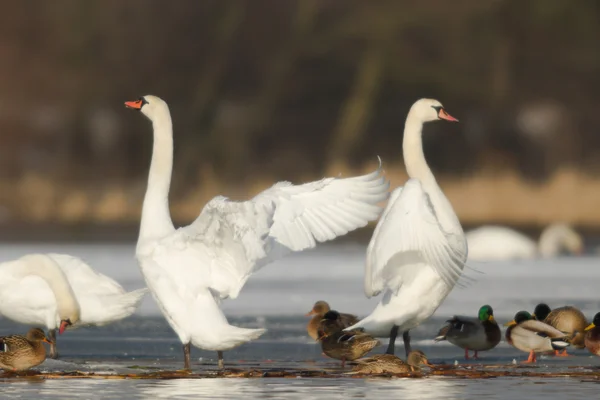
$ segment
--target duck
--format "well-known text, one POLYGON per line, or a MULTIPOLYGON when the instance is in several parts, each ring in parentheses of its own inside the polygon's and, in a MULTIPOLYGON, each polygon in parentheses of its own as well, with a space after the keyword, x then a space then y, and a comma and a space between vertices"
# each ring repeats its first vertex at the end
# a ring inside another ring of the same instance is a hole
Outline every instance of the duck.
MULTIPOLYGON (((322 319, 327 312, 331 310, 329 304, 326 302, 321 300, 316 302, 311 310, 304 316, 313 316, 309 322, 307 326, 307 331, 310 337, 317 341, 318 337, 318 329, 322 319)), ((350 314, 340 313, 340 320, 344 328, 358 322, 358 318, 354 315, 350 314)))
POLYGON ((537 361, 536 356, 536 352, 543 352, 564 349, 570 345, 570 339, 564 333, 545 323, 534 319, 530 313, 526 311, 520 311, 515 314, 514 319, 503 325, 508 327, 505 334, 506 340, 512 346, 522 351, 530 353, 525 363, 534 363, 537 361))
POLYGON ((56 333, 62 334, 65 330, 80 326, 102 326, 126 318, 135 312, 148 288, 142 288, 128 293, 114 280, 94 270, 80 258, 65 254, 48 253, 26 255, 18 259, 0 264, 0 314, 14 321, 29 325, 45 325, 51 342, 50 358, 58 358, 56 333))
POLYGON ((598 313, 593 317, 593 322, 588 325, 585 329, 585 340, 584 338, 585 346, 589 352, 598 356, 600 356, 600 313, 598 313))
POLYGON ((492 349, 497 346, 501 339, 501 331, 497 323, 494 318, 492 306, 485 305, 479 308, 478 317, 455 316, 451 319, 446 321, 446 325, 441 328, 437 336, 434 340, 438 342, 443 340, 447 340, 451 343, 465 350, 465 359, 469 360, 469 350, 474 350, 474 359, 478 359, 478 352, 492 349))
POLYGON ((126 107, 141 113, 151 121, 153 133, 153 147, 146 192, 144 196, 139 234, 135 252, 138 263, 147 285, 160 310, 182 343, 185 369, 190 369, 190 345, 209 351, 217 351, 218 368, 224 368, 223 352, 260 337, 267 330, 236 327, 229 324, 220 307, 221 300, 236 298, 251 275, 273 261, 290 253, 312 248, 362 227, 378 218, 382 210, 379 204, 388 198, 389 183, 382 175, 381 161, 378 169, 365 175, 346 178, 331 177, 296 186, 289 182, 279 182, 246 201, 234 201, 224 196, 216 196, 205 205, 200 214, 190 225, 175 229, 170 215, 168 198, 173 165, 173 132, 171 115, 167 103, 157 96, 145 95, 134 101, 124 102, 126 107))
POLYGON ((475 261, 491 261, 544 258, 553 258, 558 256, 563 250, 571 254, 577 255, 582 253, 584 248, 582 236, 569 225, 564 223, 555 223, 550 225, 543 230, 538 242, 515 230, 504 226, 488 225, 474 229, 466 233, 469 250, 469 259, 475 261))
MULTIPOLYGON (((578 349, 583 349, 585 346, 585 329, 589 324, 584 314, 578 308, 571 306, 563 306, 552 310, 546 303, 540 303, 535 308, 532 316, 536 319, 545 323, 555 328, 560 331, 574 336, 570 342, 572 346, 578 349)), ((564 349, 562 353, 555 351, 555 356, 568 356, 567 349, 564 349)))
POLYGON ((331 358, 337 359, 342 361, 341 367, 344 368, 346 361, 353 361, 362 357, 381 343, 378 340, 360 330, 347 332, 342 330, 344 327, 339 314, 337 311, 331 310, 325 314, 319 327, 319 340, 324 354, 331 358))
POLYGON ((43 342, 51 344, 51 340, 47 339, 43 330, 39 328, 31 328, 25 336, 19 335, 13 335, 0 337, 0 342, 3 346, 3 350, 0 354, 0 368, 7 371, 23 371, 41 364, 46 358, 46 349, 42 343, 43 342))
POLYGON ((460 222, 450 203, 439 186, 424 157, 422 142, 422 131, 424 123, 443 120, 454 122, 459 121, 450 115, 437 99, 420 99, 413 104, 406 119, 403 141, 403 156, 409 179, 403 187, 396 188, 391 194, 387 205, 377 224, 367 249, 364 286, 365 295, 369 298, 382 294, 380 301, 369 315, 346 329, 350 331, 360 328, 374 337, 390 337, 386 354, 394 354, 397 334, 402 332, 406 356, 411 352, 409 331, 431 317, 462 277, 468 253, 466 239, 460 222))
POLYGON ((352 370, 355 373, 366 374, 397 374, 413 372, 418 372, 421 370, 421 366, 433 367, 423 352, 419 350, 412 350, 408 356, 406 362, 394 355, 388 354, 379 354, 364 358, 357 359, 355 362, 357 363, 352 370))

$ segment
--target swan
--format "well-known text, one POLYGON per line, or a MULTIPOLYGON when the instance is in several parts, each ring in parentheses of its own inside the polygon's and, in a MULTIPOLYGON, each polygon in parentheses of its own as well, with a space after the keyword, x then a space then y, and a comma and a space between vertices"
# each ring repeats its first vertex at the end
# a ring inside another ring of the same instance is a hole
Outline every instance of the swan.
POLYGON ((95 271, 79 258, 64 254, 33 254, 24 256, 19 259, 0 264, 0 314, 15 321, 30 325, 45 325, 48 330, 51 341, 51 358, 57 358, 56 337, 56 328, 61 335, 68 326, 94 325, 99 326, 114 322, 129 316, 134 312, 148 289, 139 289, 128 293, 116 282, 110 278, 95 271))
POLYGON ((422 129, 425 122, 438 120, 459 121, 447 113, 439 101, 431 99, 421 99, 413 104, 406 119, 403 142, 403 156, 409 178, 405 185, 394 190, 386 207, 376 227, 367 249, 364 287, 367 298, 383 293, 382 298, 372 313, 345 330, 362 328, 368 333, 378 337, 391 337, 386 353, 393 354, 397 332, 402 331, 406 353, 410 352, 409 330, 419 325, 433 314, 453 288, 461 276, 467 257, 467 243, 460 223, 450 203, 438 185, 425 159, 422 146, 422 129))
POLYGON ((541 235, 538 243, 521 233, 509 228, 500 226, 483 226, 465 233, 469 247, 469 259, 478 261, 491 260, 530 259, 539 257, 550 258, 558 256, 563 249, 573 254, 580 254, 583 249, 583 241, 580 235, 567 224, 555 223, 545 228, 541 235))
POLYGON ((230 325, 219 306, 221 299, 236 298, 250 275, 275 259, 291 252, 315 247, 317 243, 333 239, 365 225, 379 216, 381 208, 375 204, 388 199, 388 183, 381 175, 381 168, 367 175, 345 179, 331 178, 296 186, 288 182, 279 182, 248 201, 238 202, 219 195, 207 203, 195 221, 188 226, 175 229, 170 216, 168 198, 173 159, 173 137, 171 116, 167 103, 155 96, 147 95, 136 101, 125 102, 126 107, 138 110, 152 122, 154 141, 147 190, 144 198, 136 256, 147 285, 167 321, 182 342, 185 370, 190 368, 190 345, 209 351, 217 351, 219 368, 223 368, 223 352, 261 336, 266 329, 246 329, 230 325))

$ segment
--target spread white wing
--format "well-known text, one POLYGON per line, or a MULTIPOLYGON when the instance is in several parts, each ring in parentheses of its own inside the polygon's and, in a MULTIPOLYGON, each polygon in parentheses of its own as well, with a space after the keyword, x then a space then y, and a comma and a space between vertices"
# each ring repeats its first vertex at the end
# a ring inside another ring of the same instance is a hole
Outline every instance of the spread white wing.
POLYGON ((416 273, 417 269, 429 266, 437 272, 447 285, 454 286, 460 277, 466 261, 466 247, 464 235, 445 232, 438 221, 437 213, 445 210, 434 210, 428 195, 423 189, 419 180, 411 179, 404 186, 393 191, 388 204, 377 226, 367 250, 365 289, 367 297, 375 296, 385 289, 396 291, 416 273))
POLYGON ((254 272, 270 262, 292 251, 299 251, 314 247, 317 243, 333 239, 365 225, 379 216, 382 208, 377 205, 388 197, 388 184, 379 168, 376 172, 362 176, 343 179, 329 178, 297 186, 287 182, 278 183, 248 201, 236 202, 223 197, 216 197, 206 205, 198 218, 190 225, 177 231, 186 245, 204 253, 211 261, 209 282, 206 284, 222 298, 229 297, 235 298, 248 277, 254 272))

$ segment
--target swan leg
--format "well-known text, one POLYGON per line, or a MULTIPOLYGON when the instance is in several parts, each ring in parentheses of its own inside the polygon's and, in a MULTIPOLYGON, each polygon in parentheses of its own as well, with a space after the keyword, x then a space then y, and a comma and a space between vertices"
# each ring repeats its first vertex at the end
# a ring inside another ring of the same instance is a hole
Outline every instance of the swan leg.
POLYGON ((537 361, 535 352, 533 351, 531 351, 527 360, 522 363, 535 363, 537 361))
POLYGON ((218 368, 220 369, 224 369, 224 368, 223 351, 217 351, 218 357, 218 368))
POLYGON ((560 357, 567 357, 570 355, 567 353, 567 349, 564 349, 562 353, 557 350, 555 350, 555 354, 553 355, 560 357))
POLYGON ((404 333, 403 331, 403 340, 405 349, 406 357, 408 357, 408 356, 411 351, 410 338, 409 331, 405 331, 404 333))
POLYGON ((51 343, 52 341, 50 348, 50 358, 55 359, 59 358, 58 357, 57 349, 56 344, 56 331, 57 330, 53 329, 48 332, 51 343))
POLYGON ((397 335, 399 327, 394 325, 390 332, 390 337, 388 347, 385 354, 389 354, 394 355, 395 351, 395 342, 397 335))
POLYGON ((470 359, 468 350, 469 349, 465 348, 465 357, 464 355, 465 360, 469 360, 470 359))
POLYGON ((184 369, 188 370, 191 369, 190 366, 190 347, 191 347, 190 343, 188 343, 183 345, 184 359, 184 369))

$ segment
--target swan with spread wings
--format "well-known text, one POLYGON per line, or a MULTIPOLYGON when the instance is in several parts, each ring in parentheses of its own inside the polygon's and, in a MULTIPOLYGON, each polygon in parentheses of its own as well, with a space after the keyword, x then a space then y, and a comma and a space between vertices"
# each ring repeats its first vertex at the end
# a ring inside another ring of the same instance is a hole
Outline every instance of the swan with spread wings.
POLYGON ((343 179, 329 178, 297 186, 281 181, 248 201, 238 202, 219 195, 208 202, 197 219, 191 225, 175 230, 170 216, 168 198, 173 159, 172 123, 169 108, 163 100, 155 96, 147 95, 138 100, 125 103, 127 107, 138 110, 152 121, 154 135, 153 154, 149 174, 147 191, 144 200, 136 256, 147 284, 163 314, 182 342, 186 369, 190 367, 190 345, 218 352, 219 368, 223 366, 222 352, 259 337, 266 330, 242 328, 230 325, 219 306, 220 301, 227 298, 236 298, 250 275, 270 262, 290 252, 313 248, 317 243, 331 240, 363 226, 379 217, 381 209, 377 204, 388 198, 388 183, 382 176, 381 168, 367 175, 343 179))

